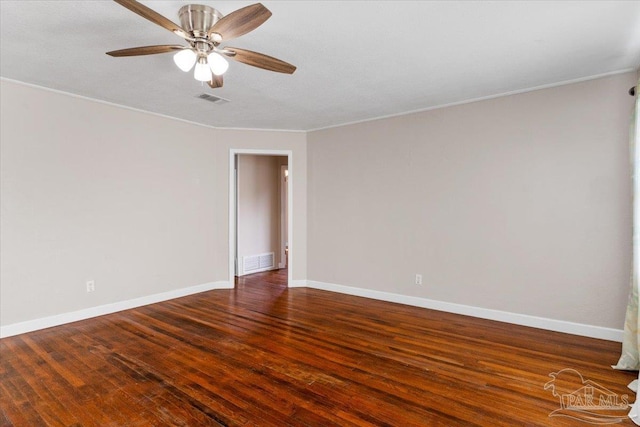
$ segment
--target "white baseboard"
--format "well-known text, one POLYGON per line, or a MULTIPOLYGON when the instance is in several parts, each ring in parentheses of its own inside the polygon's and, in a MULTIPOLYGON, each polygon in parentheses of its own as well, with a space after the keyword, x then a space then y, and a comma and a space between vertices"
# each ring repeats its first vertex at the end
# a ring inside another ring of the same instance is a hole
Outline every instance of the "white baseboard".
POLYGON ((118 302, 103 305, 80 310, 12 324, 4 326, 0 326, 0 338, 3 338, 82 320, 155 303, 169 300, 189 295, 216 289, 231 289, 234 287, 227 281, 218 281, 170 291, 118 302))
POLYGON ((315 281, 306 281, 307 287, 351 295, 398 303, 441 311, 510 323, 553 331, 613 341, 622 342, 624 334, 623 330, 545 318, 497 310, 483 308, 429 299, 341 285, 315 281))
MULTIPOLYGON (((302 287, 307 287, 380 300, 442 311, 548 330, 613 341, 622 342, 623 336, 623 330, 545 318, 497 310, 483 308, 380 291, 308 280, 293 280, 288 283, 289 288, 302 287)), ((109 304, 8 325, 0 327, 0 338, 8 337, 112 313, 215 289, 230 289, 234 287, 227 281, 218 281, 190 287, 109 304)))
POLYGON ((302 287, 308 287, 307 280, 292 280, 288 282, 288 286, 289 288, 302 287))
POLYGON ((244 271, 237 274, 237 277, 241 277, 263 272, 278 270, 279 268, 275 266, 271 266, 273 267, 267 267, 259 269, 248 271, 244 271))

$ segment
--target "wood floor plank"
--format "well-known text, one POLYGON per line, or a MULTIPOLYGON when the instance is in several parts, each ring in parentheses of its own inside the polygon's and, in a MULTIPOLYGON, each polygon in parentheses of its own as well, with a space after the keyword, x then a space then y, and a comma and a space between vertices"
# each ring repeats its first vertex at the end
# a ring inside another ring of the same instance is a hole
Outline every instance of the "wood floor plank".
MULTIPOLYGON (((569 367, 619 396, 632 394, 626 387, 636 374, 611 370, 620 352, 620 343, 586 338, 306 288, 286 288, 286 270, 243 276, 232 290, 216 290, 0 340, 0 421, 2 426, 138 426, 159 425, 210 426, 568 426, 585 424, 566 417, 549 417, 560 405, 559 398, 544 388, 552 373, 569 367)), ((622 418, 615 424, 633 426, 629 420, 622 418)))

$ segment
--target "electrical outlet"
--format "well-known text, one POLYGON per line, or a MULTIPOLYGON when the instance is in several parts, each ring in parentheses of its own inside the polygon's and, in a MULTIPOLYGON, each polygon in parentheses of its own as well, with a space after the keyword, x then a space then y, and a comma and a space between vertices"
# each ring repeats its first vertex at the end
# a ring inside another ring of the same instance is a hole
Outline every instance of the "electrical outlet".
POLYGON ((415 277, 415 284, 418 285, 422 285, 422 275, 420 274, 416 274, 415 277))
POLYGON ((95 281, 93 280, 91 280, 86 282, 86 289, 87 293, 90 293, 95 291, 95 281))

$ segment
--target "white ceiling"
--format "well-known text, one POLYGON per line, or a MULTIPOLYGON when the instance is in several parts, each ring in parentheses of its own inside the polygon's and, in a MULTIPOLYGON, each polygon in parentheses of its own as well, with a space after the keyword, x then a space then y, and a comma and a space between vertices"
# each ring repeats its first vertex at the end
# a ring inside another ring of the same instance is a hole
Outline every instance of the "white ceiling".
MULTIPOLYGON (((223 88, 214 90, 195 81, 191 73, 183 73, 174 65, 171 54, 123 58, 107 57, 105 51, 155 44, 184 44, 182 39, 111 1, 1 1, 0 6, 0 73, 2 77, 213 126, 231 128, 309 130, 429 108, 605 74, 640 68, 640 1, 294 1, 263 1, 274 15, 256 30, 227 44, 264 53, 297 65, 298 69, 293 75, 273 73, 232 61, 223 88), (205 92, 230 100, 227 104, 212 104, 195 97, 205 92)), ((141 2, 177 23, 177 10, 188 1, 145 1, 141 2)), ((205 1, 200 1, 226 14, 256 1, 205 1)))

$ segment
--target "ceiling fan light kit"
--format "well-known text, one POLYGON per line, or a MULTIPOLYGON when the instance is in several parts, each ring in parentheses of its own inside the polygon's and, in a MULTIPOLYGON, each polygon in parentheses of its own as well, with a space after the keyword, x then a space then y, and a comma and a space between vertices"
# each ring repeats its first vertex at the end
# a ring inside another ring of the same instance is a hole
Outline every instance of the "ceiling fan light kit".
POLYGON ((178 51, 172 58, 181 71, 187 72, 194 68, 194 78, 199 81, 207 82, 211 88, 223 87, 222 75, 228 70, 229 64, 225 57, 259 68, 282 73, 291 74, 296 70, 295 66, 275 58, 259 53, 247 50, 229 47, 219 48, 221 43, 241 36, 257 28, 271 16, 271 12, 261 4, 257 3, 237 10, 225 16, 211 6, 190 4, 182 7, 179 11, 180 26, 135 0, 113 0, 131 11, 185 39, 190 46, 170 45, 146 46, 106 52, 111 56, 118 57, 157 54, 178 51))

